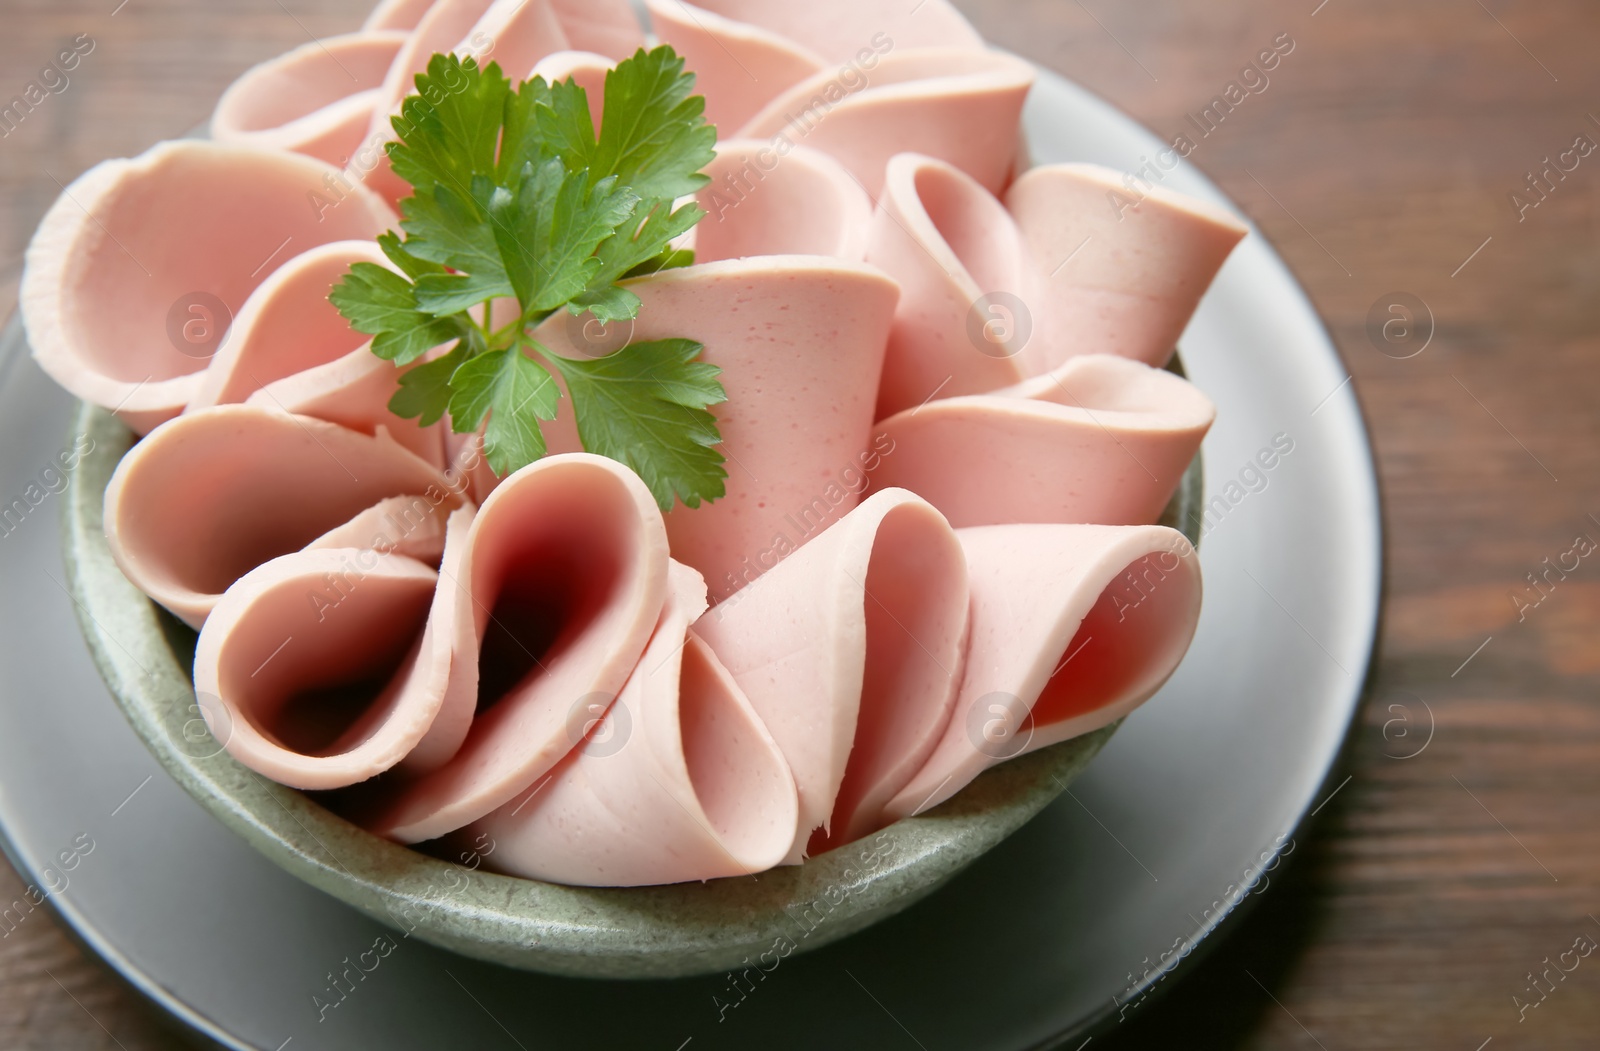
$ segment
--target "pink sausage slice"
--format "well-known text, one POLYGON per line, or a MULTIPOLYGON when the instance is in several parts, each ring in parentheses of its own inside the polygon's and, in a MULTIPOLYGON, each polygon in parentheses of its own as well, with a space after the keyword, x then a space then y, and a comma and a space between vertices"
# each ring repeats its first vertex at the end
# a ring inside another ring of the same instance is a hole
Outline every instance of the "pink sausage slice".
MULTIPOLYGON (((456 48, 458 52, 480 55, 482 64, 498 63, 503 73, 514 82, 528 77, 538 61, 551 54, 573 49, 562 25, 560 14, 553 0, 494 0, 456 48)), ((407 90, 412 88, 408 79, 407 90)))
MULTIPOLYGON (((488 465, 483 440, 482 429, 476 433, 462 436, 448 430, 443 433, 449 465, 446 473, 454 488, 480 505, 502 481, 488 465)), ((547 449, 547 454, 582 451, 577 447, 558 449, 553 446, 547 449)))
POLYGON ((1214 205, 1150 184, 1129 187, 1120 172, 1089 164, 1039 166, 1021 175, 1005 194, 1005 201, 1023 235, 1049 309, 1043 321, 1056 338, 1039 341, 1024 350, 1028 371, 1038 374, 1055 367, 1075 353, 1111 353, 1158 366, 1166 363, 1206 289, 1247 228, 1235 217, 1214 205))
POLYGON ((596 697, 591 709, 577 708, 570 727, 580 743, 552 772, 516 799, 470 827, 469 832, 487 833, 496 844, 490 864, 508 874, 582 886, 632 886, 700 880, 761 872, 780 862, 793 841, 798 817, 796 788, 782 753, 731 676, 688 624, 705 610, 706 586, 697 573, 673 562, 672 587, 649 645, 618 698, 596 697))
POLYGON ((894 450, 880 459, 870 474, 871 491, 896 487, 916 492, 941 510, 956 528, 1025 522, 1137 525, 1156 521, 1192 460, 1216 413, 1213 405, 1199 389, 1176 375, 1119 357, 1092 355, 1073 358, 1054 372, 991 394, 938 399, 896 415, 878 425, 894 450))
MULTIPOLYGON (((505 74, 516 79, 532 66, 538 55, 565 48, 565 40, 546 0, 528 0, 522 4, 502 0, 437 0, 422 16, 403 47, 397 53, 373 99, 371 119, 364 138, 370 144, 386 143, 396 138, 391 119, 400 112, 404 97, 415 92, 415 76, 425 71, 433 54, 450 53, 480 57, 484 66, 496 60, 505 74), (508 30, 513 44, 508 53, 495 54, 508 30), (528 54, 523 45, 530 47, 539 54, 528 54)), ((412 187, 395 174, 385 152, 373 151, 375 163, 370 169, 357 174, 364 184, 393 203, 409 195, 412 187)))
POLYGON ((960 169, 920 154, 903 153, 888 161, 883 191, 870 227, 867 259, 893 276, 903 288, 887 350, 878 406, 880 419, 933 398, 985 393, 1025 379, 1016 351, 1034 338, 1049 338, 1032 317, 1015 315, 1029 310, 1034 277, 1015 223, 998 199, 960 169))
POLYGON ((242 402, 265 385, 341 357, 369 343, 371 338, 355 331, 328 301, 329 293, 356 261, 389 266, 375 240, 323 244, 289 258, 258 286, 241 307, 227 336, 203 373, 186 412, 217 405, 242 402))
POLYGON ((971 643, 954 713, 931 757, 885 808, 886 820, 917 814, 951 797, 986 768, 1023 753, 1087 733, 1120 719, 1159 689, 1180 663, 1197 625, 1201 595, 1198 556, 1181 533, 1159 526, 1123 527, 1051 525, 1005 525, 957 531, 968 561, 972 599, 971 643))
POLYGON ((379 90, 393 61, 409 37, 405 31, 379 29, 317 40, 249 69, 224 92, 210 122, 213 140, 301 153, 342 167, 359 148, 371 121, 379 90))
POLYGON ((567 49, 600 54, 613 62, 627 58, 647 43, 631 0, 549 0, 568 42, 567 49))
MULTIPOLYGON (((637 322, 607 325, 603 337, 580 319, 561 314, 541 326, 536 337, 556 353, 571 357, 601 355, 629 343, 682 336, 705 344, 702 360, 720 367, 728 401, 714 407, 727 460, 726 496, 697 508, 677 507, 666 517, 674 557, 704 574, 715 600, 731 593, 855 505, 865 485, 860 469, 872 456, 875 386, 897 294, 895 284, 874 267, 811 256, 762 256, 675 269, 629 283, 643 303, 637 322)), ((552 450, 577 448, 570 401, 563 398, 560 418, 545 430, 552 450)))
POLYGON ((592 124, 597 131, 600 127, 603 115, 605 77, 615 65, 615 61, 595 52, 568 50, 554 53, 540 60, 534 67, 530 76, 542 76, 548 83, 556 83, 571 79, 585 90, 592 124))
MULTIPOLYGON (((500 0, 437 0, 422 16, 390 66, 376 98, 369 133, 387 139, 393 135, 389 117, 398 112, 402 99, 415 90, 414 76, 425 71, 432 56, 437 53, 482 54, 484 66, 495 60, 509 76, 521 75, 485 47, 500 44, 479 28, 481 22, 501 29, 512 6, 500 0), (471 37, 476 31, 481 34, 476 40, 471 37)), ((545 0, 530 0, 524 6, 527 27, 547 44, 547 52, 563 49, 559 27, 545 0)))
POLYGON ((931 0, 911 6, 894 0, 868 0, 863 3, 812 5, 776 0, 703 0, 694 6, 681 0, 647 0, 654 28, 663 41, 674 46, 701 78, 697 89, 708 97, 708 118, 730 135, 781 91, 826 68, 852 85, 857 72, 872 77, 884 53, 914 48, 941 47, 983 50, 985 45, 977 32, 947 0, 931 0))
POLYGON ((799 791, 799 826, 784 858, 788 864, 881 826, 881 809, 923 765, 947 723, 961 676, 968 620, 966 569, 958 541, 943 518, 928 504, 904 491, 887 491, 870 498, 753 585, 708 612, 695 627, 744 691, 788 760, 799 791))
POLYGON ((857 0, 851 3, 795 4, 786 0, 703 0, 697 7, 762 28, 837 64, 854 59, 862 49, 895 50, 936 47, 982 50, 987 46, 965 17, 947 0, 930 0, 909 6, 897 0, 857 0))
POLYGON ((397 786, 381 810, 362 820, 371 831, 408 843, 435 838, 471 823, 504 805, 548 772, 573 746, 567 722, 574 705, 595 695, 614 697, 632 672, 658 620, 667 590, 667 542, 661 515, 647 488, 632 472, 613 461, 583 454, 547 457, 510 476, 485 500, 466 538, 460 564, 450 573, 451 551, 446 552, 445 584, 460 590, 454 626, 435 625, 456 639, 450 686, 477 694, 476 714, 462 748, 448 764, 421 779, 397 786))
POLYGON ((360 548, 403 555, 435 568, 439 565, 444 550, 447 522, 454 509, 448 504, 423 495, 388 497, 309 543, 304 550, 328 548, 360 548))
POLYGON ((297 154, 189 140, 159 144, 137 158, 105 161, 80 176, 50 208, 28 248, 20 295, 21 310, 36 361, 61 385, 79 397, 112 410, 141 434, 178 413, 191 397, 229 319, 280 261, 330 241, 373 238, 398 221, 382 200, 360 188, 321 213, 308 202, 337 171, 321 162, 297 154))
POLYGON ((420 458, 441 467, 446 465, 445 441, 447 424, 441 420, 422 428, 417 420, 398 417, 387 406, 399 387, 400 376, 412 366, 401 368, 373 354, 367 343, 340 357, 308 368, 261 387, 244 400, 248 404, 317 418, 368 434, 377 434, 381 429, 420 458))
POLYGON ((822 70, 775 97, 737 133, 740 138, 783 138, 824 151, 839 160, 875 200, 883 190, 887 164, 894 155, 913 151, 946 161, 968 174, 992 193, 999 193, 1009 179, 1017 152, 1021 110, 1034 78, 1032 65, 1004 53, 957 48, 922 48, 886 53, 871 74, 845 82, 837 70, 822 70))
POLYGON ((414 29, 432 6, 435 0, 381 0, 368 15, 361 27, 363 31, 384 30, 396 30, 409 31, 414 29))
POLYGON ((865 193, 840 163, 818 150, 758 140, 729 140, 718 143, 716 158, 704 171, 713 181, 698 194, 698 203, 709 213, 693 230, 695 257, 698 263, 760 255, 800 254, 828 256, 853 262, 865 260, 873 207, 865 193))
POLYGON ((224 591, 248 571, 278 556, 300 549, 389 496, 425 495, 454 506, 460 499, 446 491, 443 473, 384 435, 374 437, 318 420, 250 406, 232 404, 181 417, 159 428, 124 455, 105 491, 105 518, 110 549, 121 570, 141 591, 193 626, 202 624, 224 591))
POLYGON ((706 117, 724 135, 734 135, 780 91, 805 79, 825 67, 827 60, 807 47, 764 28, 739 21, 735 14, 719 14, 710 4, 692 5, 682 0, 645 0, 655 33, 685 59, 686 67, 697 75, 695 90, 706 98, 706 117))
MULTIPOLYGON (((439 767, 458 750, 470 722, 473 696, 453 687, 451 634, 457 589, 441 585, 439 574, 414 559, 364 548, 318 548, 285 555, 255 569, 229 588, 201 633, 194 670, 197 695, 213 733, 235 759, 259 773, 297 789, 326 790, 357 784, 395 767, 417 774, 439 767)), ((470 522, 471 509, 462 509, 451 524, 462 535, 470 522)))
POLYGON ((1140 204, 1109 170, 1087 165, 1058 165, 1028 170, 1006 194, 1004 204, 978 181, 944 161, 906 153, 889 162, 867 258, 900 281, 904 291, 887 355, 878 411, 884 416, 918 405, 929 398, 983 393, 1050 371, 1077 354, 1114 354, 1158 366, 1165 365, 1207 286, 1246 229, 1214 206, 1156 188, 1140 204))

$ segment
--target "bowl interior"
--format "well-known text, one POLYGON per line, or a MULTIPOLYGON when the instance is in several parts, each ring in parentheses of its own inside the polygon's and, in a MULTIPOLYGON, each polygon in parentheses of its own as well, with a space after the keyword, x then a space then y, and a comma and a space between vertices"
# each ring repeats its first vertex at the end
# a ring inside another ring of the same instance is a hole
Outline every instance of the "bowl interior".
MULTIPOLYGON (((1040 811, 1078 775, 1116 730, 1116 724, 993 767, 946 803, 837 850, 756 876, 645 888, 577 888, 499 875, 432 857, 368 834, 300 793, 271 782, 235 762, 209 734, 189 681, 195 635, 128 583, 110 556, 103 523, 103 490, 133 435, 102 408, 81 406, 73 430, 94 439, 93 450, 70 479, 64 541, 68 582, 92 657, 129 723, 167 772, 203 806, 278 865, 385 924, 464 955, 519 968, 580 977, 671 977, 724 970, 787 942, 791 951, 817 948, 901 910, 933 891, 1040 811)), ((1202 487, 1198 455, 1162 518, 1193 536, 1202 487)))

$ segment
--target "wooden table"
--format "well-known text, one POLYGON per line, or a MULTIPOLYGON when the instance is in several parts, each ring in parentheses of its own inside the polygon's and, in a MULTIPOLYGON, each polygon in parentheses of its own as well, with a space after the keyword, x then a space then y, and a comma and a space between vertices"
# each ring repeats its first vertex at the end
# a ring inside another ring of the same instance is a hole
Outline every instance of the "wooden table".
MULTIPOLYGON (((1600 305, 1600 155, 1584 159, 1534 206, 1518 208, 1528 174, 1585 134, 1600 143, 1600 9, 1585 0, 1293 0, 1072 0, 962 0, 988 38, 1085 83, 1158 131, 1174 135, 1282 32, 1296 47, 1193 157, 1275 241, 1329 322, 1366 408, 1383 480, 1389 543, 1386 617, 1369 702, 1347 752, 1348 781, 1321 813, 1290 868, 1243 926, 1157 1004, 1095 1048, 1404 1049, 1589 1049, 1600 1045, 1600 955, 1580 960, 1521 1021, 1514 997, 1537 1002, 1528 985, 1581 936, 1600 937, 1600 557, 1531 592, 1526 579, 1600 529, 1600 305), (1380 326, 1399 292, 1422 299, 1436 322, 1427 348, 1383 342, 1380 326)), ((203 121, 219 90, 251 63, 357 22, 364 0, 167 0, 8 0, 0 49, 0 98, 16 92, 61 43, 86 32, 96 43, 63 90, 0 144, 0 278, 13 279, 29 232, 62 183, 105 156, 130 154, 203 121)), ((0 943, 0 1048, 164 1048, 173 1042, 153 1013, 48 924, 30 925, 0 943)), ((21 893, 19 881, 0 864, 0 901, 21 893)))

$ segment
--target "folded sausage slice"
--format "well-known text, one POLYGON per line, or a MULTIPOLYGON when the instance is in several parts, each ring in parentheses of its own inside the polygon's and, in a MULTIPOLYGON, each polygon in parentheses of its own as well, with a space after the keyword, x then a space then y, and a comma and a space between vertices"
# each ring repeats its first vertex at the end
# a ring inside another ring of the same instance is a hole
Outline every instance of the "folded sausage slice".
POLYGON ((367 16, 362 26, 363 31, 382 30, 396 30, 409 31, 414 29, 432 6, 435 0, 381 0, 367 16))
POLYGON ((212 116, 211 135, 214 140, 296 152, 342 167, 358 150, 370 124, 375 103, 390 66, 408 39, 407 32, 390 29, 365 31, 315 40, 249 69, 223 93, 212 116))
POLYGON ((863 190, 840 164, 822 152, 784 142, 745 139, 719 142, 716 159, 704 170, 712 183, 698 193, 698 203, 709 214, 693 229, 695 260, 700 263, 758 255, 823 255, 854 262, 865 259, 873 206, 863 190))
MULTIPOLYGON (((315 548, 282 556, 255 569, 230 587, 200 633, 194 669, 196 693, 213 734, 237 760, 259 773, 297 789, 327 790, 359 783, 394 768, 420 775, 448 760, 460 746, 470 722, 474 697, 450 674, 455 655, 450 632, 458 595, 433 569, 409 557, 362 548, 315 548)), ((461 508, 451 522, 455 533, 465 535, 472 511, 461 508)))
POLYGON ((263 386, 341 357, 369 343, 371 338, 354 330, 327 297, 355 262, 363 262, 390 267, 375 240, 335 242, 310 249, 286 260, 252 292, 241 307, 226 338, 211 359, 186 410, 193 411, 214 405, 243 402, 263 386))
POLYGON ((1015 222, 997 198, 955 166, 915 153, 902 153, 887 163, 884 185, 870 228, 867 259, 894 277, 903 289, 891 332, 879 391, 878 416, 885 418, 934 398, 983 393, 1013 385, 1026 377, 1016 352, 1037 334, 1030 301, 1034 278, 1015 222))
POLYGON ((887 491, 870 498, 749 587, 710 610, 694 627, 749 698, 789 763, 799 792, 799 824, 784 859, 789 863, 867 833, 882 825, 882 807, 922 766, 948 721, 962 670, 968 622, 966 567, 956 536, 935 509, 908 492, 887 491))
POLYGON ((374 437, 318 420, 246 405, 229 405, 179 417, 154 431, 123 456, 106 489, 104 510, 110 551, 123 572, 141 591, 193 626, 200 626, 225 590, 248 571, 274 558, 302 548, 386 498, 406 495, 427 496, 455 507, 461 500, 446 489, 443 473, 382 433, 374 437))
POLYGON ((114 411, 140 434, 178 414, 194 393, 234 314, 280 262, 317 245, 335 241, 374 238, 398 220, 381 199, 357 186, 336 205, 319 211, 307 202, 337 170, 299 154, 192 140, 161 143, 136 158, 108 160, 80 175, 50 208, 28 248, 19 302, 34 357, 48 374, 77 397, 114 411))
POLYGON ((692 5, 682 0, 646 0, 654 29, 663 42, 673 46, 700 78, 696 89, 707 97, 707 118, 731 135, 777 94, 823 69, 829 69, 849 87, 855 86, 854 71, 871 77, 882 55, 893 49, 940 47, 982 50, 985 46, 979 34, 947 0, 930 0, 912 5, 890 0, 831 5, 806 5, 777 0, 704 0, 692 5))
POLYGON ((654 499, 637 475, 614 461, 585 454, 568 454, 542 459, 506 478, 482 505, 465 540, 460 562, 446 583, 459 590, 451 687, 476 693, 477 709, 463 746, 447 765, 420 779, 394 785, 382 807, 360 819, 367 828, 405 843, 432 839, 482 818, 517 796, 554 767, 573 746, 566 720, 579 699, 615 696, 632 672, 659 618, 666 593, 668 557, 665 530, 654 499))
POLYGON ((425 71, 433 54, 481 55, 483 66, 495 61, 506 75, 520 80, 544 54, 567 49, 566 40, 548 0, 438 0, 422 16, 391 65, 377 96, 370 131, 376 135, 391 137, 390 115, 398 112, 402 100, 415 90, 415 76, 425 71))
POLYGON ((1131 189, 1108 169, 1082 164, 1045 166, 1027 171, 999 198, 979 180, 943 160, 908 152, 890 159, 866 258, 894 276, 904 289, 886 358, 878 412, 883 417, 921 404, 929 398, 985 393, 1052 370, 1078 354, 1113 354, 1160 367, 1168 361, 1198 302, 1246 228, 1220 208, 1159 188, 1131 189))
POLYGON ((553 53, 540 60, 534 67, 530 76, 541 76, 548 82, 553 84, 571 79, 585 91, 593 127, 598 130, 603 116, 604 86, 606 77, 617 61, 594 51, 565 50, 553 53))
POLYGON ((1157 521, 1194 457, 1213 420, 1215 407, 1194 385, 1171 373, 1119 357, 1095 355, 1072 358, 1054 372, 990 394, 937 399, 900 413, 878 424, 894 450, 880 459, 869 476, 872 490, 900 487, 916 492, 935 506, 958 528, 1023 522, 1134 525, 1157 521))
POLYGON ((1153 184, 1132 183, 1121 173, 1097 165, 1067 164, 1036 167, 1020 176, 1004 196, 1027 245, 1033 269, 1041 276, 1051 339, 1038 340, 1022 351, 1029 373, 1048 372, 1076 353, 1110 353, 1158 366, 1166 363, 1206 289, 1248 228, 1224 209, 1153 184))
POLYGON ((644 33, 631 0, 549 0, 566 37, 568 50, 596 53, 616 62, 628 57, 645 44, 644 33))
POLYGON ((245 399, 246 404, 317 418, 371 435, 384 430, 399 443, 429 463, 445 467, 447 426, 442 420, 423 427, 417 419, 402 418, 389 410, 389 403, 399 389, 401 375, 424 360, 402 367, 372 354, 369 342, 335 359, 300 371, 260 387, 245 399))
POLYGON ((439 565, 444 549, 447 523, 455 507, 436 498, 437 492, 434 497, 420 495, 398 496, 384 499, 307 544, 305 550, 328 548, 360 548, 408 556, 435 568, 439 565))
POLYGON ((930 758, 884 809, 889 820, 917 814, 952 796, 986 768, 1012 757, 1107 726, 1144 702, 1170 677, 1185 653, 1197 625, 1201 596, 1198 556, 1181 533, 1160 526, 1006 525, 957 530, 970 573, 972 604, 971 642, 953 715, 930 758))
POLYGON ((469 828, 488 835, 496 845, 490 863, 504 873, 574 885, 632 886, 708 879, 761 872, 780 862, 794 839, 798 812, 794 780, 779 748, 732 677, 688 625, 706 609, 706 586, 698 574, 674 561, 669 593, 650 643, 616 700, 603 696, 575 706, 568 726, 577 745, 556 768, 517 798, 469 828))
MULTIPOLYGON (((679 505, 666 516, 674 557, 705 575, 715 601, 733 592, 855 505, 866 484, 859 471, 871 458, 875 385, 898 292, 893 282, 873 267, 820 257, 771 255, 699 264, 639 279, 627 285, 643 302, 637 320, 600 327, 561 313, 540 326, 536 338, 556 353, 571 357, 604 355, 630 343, 680 337, 703 343, 702 360, 719 367, 728 400, 711 408, 718 421, 728 473, 725 496, 693 509, 679 505)), ((561 415, 544 429, 551 450, 579 448, 570 400, 563 397, 561 415)))
POLYGON ((776 96, 737 133, 740 138, 784 138, 824 151, 839 160, 875 200, 882 193, 888 161, 897 154, 913 152, 944 160, 969 175, 993 194, 1001 191, 1010 177, 1018 150, 1021 110, 1035 77, 1031 64, 1003 53, 960 48, 932 47, 890 51, 861 79, 844 78, 838 70, 823 69, 776 96))

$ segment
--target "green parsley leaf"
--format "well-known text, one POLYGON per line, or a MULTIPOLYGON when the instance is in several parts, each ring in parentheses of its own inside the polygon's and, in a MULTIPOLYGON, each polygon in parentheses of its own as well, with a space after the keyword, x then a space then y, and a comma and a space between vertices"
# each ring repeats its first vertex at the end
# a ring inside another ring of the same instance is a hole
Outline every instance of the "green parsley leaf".
POLYGON ((406 249, 398 236, 392 231, 387 231, 376 238, 379 246, 389 260, 402 272, 414 280, 430 273, 443 273, 445 268, 440 265, 420 259, 406 249))
POLYGON ((716 368, 696 360, 702 346, 686 338, 635 345, 601 359, 575 360, 560 358, 528 336, 538 324, 561 309, 609 322, 636 317, 642 301, 622 282, 693 262, 693 254, 671 246, 705 215, 694 203, 674 208, 674 201, 708 184, 700 169, 714 158, 715 130, 704 120, 704 100, 692 93, 694 79, 671 47, 664 46, 624 59, 606 78, 603 121, 597 132, 585 90, 570 79, 553 84, 537 76, 515 86, 493 64, 481 69, 475 60, 435 54, 392 123, 400 139, 388 148, 394 170, 415 192, 400 202, 401 228, 378 239, 394 270, 368 263, 355 264, 329 298, 356 330, 372 335, 374 352, 405 367, 389 409, 429 426, 448 414, 457 433, 484 430, 489 465, 503 477, 546 454, 540 421, 555 419, 562 396, 554 372, 566 379, 578 434, 589 451, 618 459, 638 472, 665 509, 678 498, 690 507, 725 493, 717 423, 707 407, 726 399, 716 368), (449 353, 425 357, 453 339, 449 353))
POLYGON ((549 85, 539 76, 523 83, 507 108, 497 178, 502 185, 508 185, 530 164, 537 166, 551 157, 561 157, 570 171, 586 170, 595 147, 596 138, 585 89, 570 80, 549 85))
POLYGON ((667 270, 687 267, 694 264, 695 254, 692 249, 674 249, 668 248, 653 258, 637 265, 623 275, 623 279, 652 275, 667 270))
POLYGON ((418 194, 426 194, 439 184, 465 195, 475 175, 492 174, 510 86, 497 64, 481 70, 474 59, 436 53, 430 60, 426 71, 415 78, 417 94, 407 97, 391 123, 401 139, 387 148, 394 172, 412 185, 418 194))
POLYGON ((403 372, 399 379, 399 388, 388 404, 390 411, 402 418, 415 418, 422 427, 430 426, 439 421, 448 410, 452 392, 451 381, 453 374, 469 357, 468 345, 464 340, 447 353, 433 360, 415 366, 403 372))
MULTIPOLYGON (((416 280, 418 308, 440 317, 462 312, 493 298, 514 294, 492 225, 481 217, 478 206, 444 185, 435 185, 430 194, 411 197, 402 202, 402 228, 408 235, 404 248, 418 258, 450 268, 454 273, 439 272, 423 275, 416 280)), ((476 188, 488 196, 489 184, 482 180, 476 188)))
POLYGON ((566 305, 568 311, 577 316, 587 312, 603 323, 632 319, 637 316, 642 303, 637 295, 628 289, 619 285, 612 285, 596 288, 585 292, 566 305))
POLYGON ((704 122, 705 98, 693 94, 694 75, 684 71, 684 60, 664 45, 646 53, 642 48, 608 75, 605 82, 603 118, 596 148, 589 165, 592 173, 614 174, 642 198, 672 199, 696 192, 710 182, 709 177, 698 173, 715 157, 716 129, 704 122))
POLYGON ((485 431, 485 454, 491 468, 502 477, 542 457, 547 449, 537 420, 555 420, 560 393, 548 369, 527 357, 517 345, 505 349, 483 353, 460 366, 450 380, 454 390, 448 405, 454 430, 458 433, 470 433, 478 429, 487 413, 489 421, 485 431))
POLYGON ((516 295, 527 310, 542 312, 552 311, 584 291, 602 264, 593 253, 632 212, 638 198, 609 177, 592 186, 584 173, 567 171, 560 159, 552 158, 536 168, 529 165, 515 190, 495 189, 489 209, 493 232, 516 295))
POLYGON ((373 336, 372 351, 378 356, 404 366, 434 348, 462 334, 456 321, 448 318, 435 318, 419 310, 415 288, 404 276, 374 263, 358 262, 330 293, 329 300, 345 317, 356 331, 373 336))
POLYGON ((691 509, 725 494, 723 456, 713 448, 721 441, 714 416, 706 409, 727 399, 716 366, 695 360, 704 346, 686 338, 633 343, 616 352, 596 359, 551 358, 565 380, 577 417, 578 434, 586 450, 623 462, 643 477, 662 510, 671 510, 675 496, 691 509))
POLYGON ((696 204, 686 204, 673 211, 668 201, 643 201, 634 212, 645 217, 635 230, 625 225, 598 247, 599 265, 584 292, 574 297, 572 301, 577 307, 591 310, 601 320, 621 320, 636 317, 640 302, 630 291, 612 286, 632 272, 651 263, 670 251, 670 242, 693 227, 706 213, 696 204))

